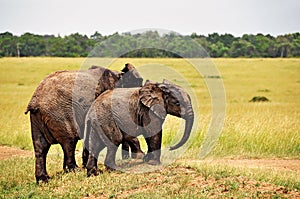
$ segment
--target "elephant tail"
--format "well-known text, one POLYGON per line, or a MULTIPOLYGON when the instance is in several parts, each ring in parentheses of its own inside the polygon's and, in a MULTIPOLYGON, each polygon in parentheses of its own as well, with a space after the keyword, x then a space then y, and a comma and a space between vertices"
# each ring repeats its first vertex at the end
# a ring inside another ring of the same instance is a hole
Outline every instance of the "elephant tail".
POLYGON ((37 112, 39 108, 37 107, 33 107, 31 104, 30 102, 26 109, 24 113, 26 115, 28 112, 35 113, 37 112))
POLYGON ((89 149, 89 140, 91 128, 91 120, 87 118, 85 125, 84 134, 82 140, 83 138, 84 149, 85 147, 88 151, 89 149))
POLYGON ((37 102, 38 102, 36 95, 33 95, 24 113, 25 113, 25 116, 28 112, 35 113, 39 110, 39 106, 37 102))

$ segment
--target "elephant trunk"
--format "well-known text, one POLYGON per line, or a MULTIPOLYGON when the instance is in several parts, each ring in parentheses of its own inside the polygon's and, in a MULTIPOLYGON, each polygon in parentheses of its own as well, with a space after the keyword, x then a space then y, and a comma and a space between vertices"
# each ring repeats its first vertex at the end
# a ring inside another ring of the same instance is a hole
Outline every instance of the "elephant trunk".
POLYGON ((170 150, 174 150, 180 147, 185 144, 189 137, 191 132, 194 121, 194 114, 192 109, 191 106, 186 117, 184 117, 184 118, 186 122, 185 123, 185 127, 184 134, 180 141, 175 145, 170 147, 170 150))

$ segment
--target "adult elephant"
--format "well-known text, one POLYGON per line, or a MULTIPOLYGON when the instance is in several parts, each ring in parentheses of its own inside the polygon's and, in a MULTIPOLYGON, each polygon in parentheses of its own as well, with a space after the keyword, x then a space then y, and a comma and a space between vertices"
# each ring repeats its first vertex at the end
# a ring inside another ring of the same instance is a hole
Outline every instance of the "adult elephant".
MULTIPOLYGON (((95 98, 103 92, 118 87, 131 87, 142 86, 143 79, 131 64, 126 64, 122 72, 118 72, 107 69, 103 67, 93 66, 87 70, 71 71, 58 71, 51 74, 41 81, 34 93, 24 114, 30 113, 31 129, 36 161, 35 166, 35 175, 37 183, 40 181, 48 182, 49 176, 46 170, 46 157, 49 149, 52 144, 60 144, 63 150, 64 155, 63 170, 72 170, 78 167, 75 160, 75 148, 78 140, 83 138, 84 124, 86 114, 95 98)), ((88 149, 83 149, 83 166, 85 167, 88 156, 88 149)))
POLYGON ((89 140, 89 157, 87 165, 87 175, 97 175, 97 160, 99 153, 103 148, 107 147, 107 152, 104 164, 108 170, 113 170, 116 168, 115 159, 117 148, 123 142, 129 140, 140 135, 145 137, 148 148, 148 152, 144 159, 149 164, 153 165, 160 164, 161 149, 162 127, 164 121, 167 114, 170 114, 185 119, 185 128, 183 136, 179 143, 169 149, 174 150, 182 146, 188 140, 194 121, 194 113, 192 107, 190 96, 180 87, 164 79, 163 83, 155 83, 147 81, 143 87, 139 88, 117 89, 111 91, 107 91, 102 94, 95 100, 87 114, 84 134, 85 138, 89 140))

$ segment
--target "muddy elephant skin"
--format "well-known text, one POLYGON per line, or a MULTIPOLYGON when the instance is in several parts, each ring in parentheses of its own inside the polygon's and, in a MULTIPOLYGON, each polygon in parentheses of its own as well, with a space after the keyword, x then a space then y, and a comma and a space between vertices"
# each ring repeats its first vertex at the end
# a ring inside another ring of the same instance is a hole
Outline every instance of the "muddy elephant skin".
MULTIPOLYGON (((49 177, 46 170, 46 157, 49 149, 52 144, 60 144, 63 150, 64 155, 63 168, 66 171, 75 169, 77 166, 75 159, 75 148, 78 140, 83 138, 84 124, 86 114, 96 97, 106 90, 110 90, 116 87, 127 87, 126 83, 122 82, 123 78, 133 86, 141 86, 143 80, 134 67, 130 64, 126 64, 124 70, 127 72, 116 72, 103 67, 93 66, 87 70, 71 71, 58 71, 51 74, 41 81, 34 93, 24 114, 30 113, 31 129, 36 161, 35 166, 35 175, 37 183, 40 181, 48 182, 49 177)), ((88 158, 88 149, 83 150, 83 166, 85 166, 88 158)))
POLYGON ((175 145, 169 149, 174 150, 182 146, 188 140, 194 121, 194 113, 192 107, 190 96, 180 87, 164 79, 163 83, 155 83, 147 81, 143 87, 139 88, 116 89, 104 92, 95 100, 87 114, 84 135, 85 133, 85 140, 88 139, 89 143, 89 156, 87 166, 87 175, 97 175, 97 159, 100 151, 107 146, 107 152, 104 164, 108 170, 112 170, 116 169, 115 158, 118 146, 123 142, 143 134, 148 146, 148 152, 144 159, 149 164, 155 165, 160 163, 161 150, 162 126, 167 114, 169 114, 185 119, 185 128, 182 139, 175 145))

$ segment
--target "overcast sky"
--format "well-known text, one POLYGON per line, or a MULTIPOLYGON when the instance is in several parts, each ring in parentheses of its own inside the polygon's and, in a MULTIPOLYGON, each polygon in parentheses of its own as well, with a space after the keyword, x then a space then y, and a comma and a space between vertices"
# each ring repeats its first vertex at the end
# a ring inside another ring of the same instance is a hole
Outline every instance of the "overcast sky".
POLYGON ((171 30, 184 35, 194 33, 207 35, 210 33, 216 32, 221 33, 230 33, 236 36, 240 36, 245 33, 250 33, 254 34, 259 33, 277 35, 294 32, 300 32, 300 0, 205 0, 147 0, 121 0, 119 1, 113 0, 18 0, 0 0, 0 32, 9 31, 16 35, 20 35, 27 32, 42 34, 66 35, 77 32, 91 36, 96 30, 104 35, 112 34, 116 32, 122 33, 146 28, 161 29, 171 30))

